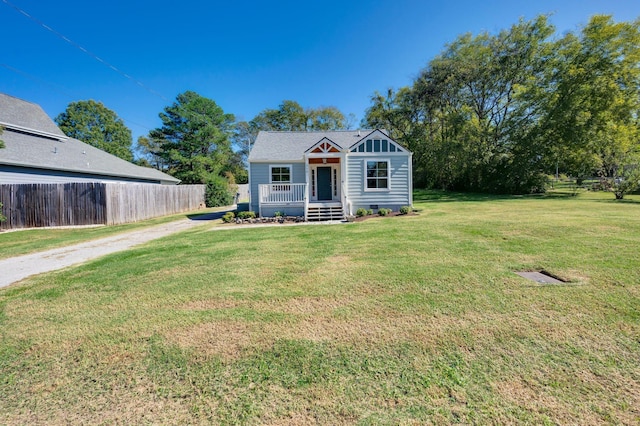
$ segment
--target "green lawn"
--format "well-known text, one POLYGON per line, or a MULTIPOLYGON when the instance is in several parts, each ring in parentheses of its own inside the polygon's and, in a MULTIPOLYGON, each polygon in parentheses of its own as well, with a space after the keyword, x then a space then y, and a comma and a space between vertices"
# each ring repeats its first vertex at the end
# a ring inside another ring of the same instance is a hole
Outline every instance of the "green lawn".
POLYGON ((372 219, 341 226, 281 226, 211 231, 212 227, 200 227, 77 267, 31 279, 0 291, 0 424, 162 424, 441 424, 445 423, 510 424, 639 424, 640 412, 640 196, 616 203, 611 194, 584 193, 572 198, 556 192, 543 197, 513 197, 420 192, 415 197, 419 215, 372 219), (566 285, 543 285, 515 276, 513 270, 546 270, 569 281, 566 285))
POLYGON ((138 230, 149 227, 183 219, 189 216, 196 216, 222 210, 220 208, 214 208, 187 214, 179 214, 150 219, 138 222, 114 226, 91 226, 81 227, 41 228, 7 231, 0 231, 0 259, 12 257, 74 244, 111 236, 119 233, 138 230))

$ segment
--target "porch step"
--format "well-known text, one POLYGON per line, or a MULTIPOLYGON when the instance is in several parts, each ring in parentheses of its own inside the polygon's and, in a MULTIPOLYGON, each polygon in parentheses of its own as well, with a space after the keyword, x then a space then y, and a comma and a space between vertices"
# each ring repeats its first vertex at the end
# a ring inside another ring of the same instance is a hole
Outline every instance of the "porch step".
POLYGON ((338 220, 342 220, 344 216, 343 214, 343 210, 341 205, 321 205, 315 206, 309 205, 307 212, 307 221, 321 221, 338 220))

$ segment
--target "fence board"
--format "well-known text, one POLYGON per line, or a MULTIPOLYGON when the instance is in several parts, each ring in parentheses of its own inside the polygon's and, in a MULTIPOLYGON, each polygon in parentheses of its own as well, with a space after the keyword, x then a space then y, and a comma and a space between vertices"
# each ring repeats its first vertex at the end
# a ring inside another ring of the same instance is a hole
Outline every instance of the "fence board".
POLYGON ((7 219, 0 223, 0 229, 30 228, 34 227, 103 224, 111 225, 131 222, 198 209, 204 205, 205 185, 167 185, 76 182, 60 184, 8 184, 0 185, 0 201, 3 205, 2 211, 7 219))

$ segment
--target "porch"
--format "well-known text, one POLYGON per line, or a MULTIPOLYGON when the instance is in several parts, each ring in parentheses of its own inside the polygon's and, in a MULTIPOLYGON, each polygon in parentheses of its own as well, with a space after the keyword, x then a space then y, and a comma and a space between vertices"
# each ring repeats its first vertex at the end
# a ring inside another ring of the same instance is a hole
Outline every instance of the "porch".
POLYGON ((277 210, 287 215, 296 216, 304 216, 306 220, 342 220, 344 217, 343 207, 340 201, 310 201, 307 183, 301 183, 291 184, 289 183, 280 183, 276 184, 259 184, 259 214, 261 217, 274 215, 277 210))

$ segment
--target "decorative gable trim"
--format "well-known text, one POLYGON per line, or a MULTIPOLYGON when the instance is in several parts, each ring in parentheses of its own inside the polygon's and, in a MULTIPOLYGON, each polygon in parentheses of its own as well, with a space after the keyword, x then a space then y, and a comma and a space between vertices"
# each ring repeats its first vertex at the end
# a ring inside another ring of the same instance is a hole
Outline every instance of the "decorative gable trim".
POLYGON ((341 152, 341 148, 327 137, 325 137, 305 151, 305 153, 318 154, 333 154, 341 152))

